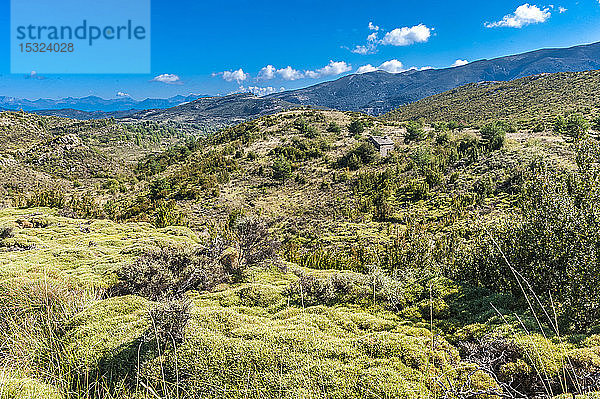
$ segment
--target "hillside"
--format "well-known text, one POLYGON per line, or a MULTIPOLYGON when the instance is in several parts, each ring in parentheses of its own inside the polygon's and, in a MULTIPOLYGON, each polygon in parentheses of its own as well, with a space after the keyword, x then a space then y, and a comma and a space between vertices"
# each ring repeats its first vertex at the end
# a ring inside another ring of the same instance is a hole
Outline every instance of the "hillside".
POLYGON ((85 111, 69 108, 63 108, 61 109, 50 109, 34 110, 30 112, 40 115, 47 116, 54 116, 73 119, 83 120, 117 118, 125 118, 140 111, 136 109, 117 111, 85 111))
POLYGON ((0 157, 0 181, 4 186, 0 216, 0 389, 7 398, 269 398, 560 398, 573 394, 589 399, 600 390, 600 304, 597 294, 600 278, 598 254, 588 249, 599 247, 600 169, 595 161, 600 144, 585 134, 577 139, 547 130, 533 132, 488 120, 484 127, 400 123, 356 113, 317 109, 290 109, 206 134, 188 130, 190 125, 152 122, 79 121, 19 113, 0 114, 1 138, 9 144, 0 157), (369 135, 387 136, 395 142, 395 152, 383 159, 369 142, 369 135), (116 161, 120 172, 96 173, 94 168, 107 166, 116 161))
POLYGON ((104 187, 98 190, 105 193, 125 191, 136 184, 132 168, 140 157, 152 152, 167 148, 185 137, 204 134, 203 130, 171 123, 140 122, 130 123, 121 123, 114 120, 100 120, 82 121, 63 118, 42 116, 17 112, 6 111, 0 113, 0 141, 4 144, 0 149, 0 204, 6 204, 11 198, 22 196, 36 189, 40 190, 58 188, 71 192, 82 194, 92 186, 104 187))
POLYGON ((374 115, 382 114, 400 106, 470 83, 489 81, 506 81, 543 73, 572 72, 600 69, 600 43, 560 49, 547 49, 488 60, 479 60, 460 67, 442 69, 414 70, 396 74, 379 71, 357 75, 346 76, 331 82, 326 82, 306 88, 270 95, 269 98, 274 98, 298 104, 321 106, 341 110, 361 111, 374 115))
POLYGON ((600 94, 600 71, 589 71, 587 72, 547 74, 532 76, 508 82, 483 82, 466 85, 401 107, 385 115, 384 118, 391 120, 415 120, 421 118, 430 121, 462 121, 473 123, 496 119, 503 119, 515 121, 549 121, 557 115, 572 111, 579 112, 590 118, 597 116, 600 112, 600 107, 597 100, 600 94))

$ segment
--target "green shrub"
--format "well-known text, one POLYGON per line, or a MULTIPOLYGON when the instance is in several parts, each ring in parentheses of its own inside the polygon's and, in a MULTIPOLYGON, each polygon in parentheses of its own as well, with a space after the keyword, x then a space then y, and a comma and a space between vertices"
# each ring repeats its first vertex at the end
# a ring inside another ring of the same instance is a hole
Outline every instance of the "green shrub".
POLYGON ((336 134, 341 132, 341 128, 336 122, 332 122, 328 125, 327 130, 328 132, 332 133, 336 133, 336 134))
POLYGON ((556 133, 563 134, 575 139, 582 139, 587 132, 589 128, 589 124, 587 120, 579 113, 569 113, 564 116, 560 115, 555 119, 554 130, 556 133))
POLYGON ((348 129, 349 133, 354 134, 361 134, 363 133, 365 129, 365 125, 363 121, 358 119, 355 119, 349 124, 348 129))
POLYGON ((4 240, 5 239, 14 237, 14 232, 12 227, 0 227, 0 240, 4 240))
POLYGON ((518 213, 472 235, 472 243, 465 246, 456 265, 460 265, 455 276, 497 291, 509 291, 518 298, 535 293, 541 300, 543 308, 536 307, 536 312, 553 314, 555 310, 564 329, 584 330, 594 325, 600 317, 600 298, 597 294, 597 288, 600 284, 600 256, 598 252, 584 249, 600 247, 600 190, 595 182, 600 181, 600 168, 596 162, 600 154, 600 144, 589 139, 578 144, 578 170, 561 173, 543 165, 535 165, 525 184, 518 213))
POLYGON ((126 295, 135 294, 152 300, 181 298, 186 291, 194 289, 201 290, 209 290, 221 283, 231 281, 231 276, 227 271, 231 267, 230 260, 226 255, 227 243, 220 239, 214 239, 207 247, 188 250, 181 248, 164 248, 146 253, 140 257, 133 263, 117 271, 119 281, 112 289, 113 295, 126 295))
POLYGON ((482 144, 490 151, 494 151, 499 149, 503 147, 505 140, 506 133, 506 129, 503 123, 499 122, 496 122, 485 125, 480 132, 482 139, 482 144))
POLYGON ((185 330, 191 317, 191 302, 186 298, 170 299, 159 301, 149 310, 150 326, 145 335, 145 340, 149 342, 156 342, 159 346, 164 348, 183 343, 185 336, 185 330))
POLYGON ((353 147, 348 153, 346 153, 343 157, 339 159, 337 163, 339 167, 347 167, 353 170, 359 169, 361 165, 366 165, 370 164, 376 160, 378 156, 378 154, 374 146, 370 143, 366 142, 363 142, 353 147))
POLYGON ((426 138, 426 134, 421 123, 416 121, 409 121, 406 126, 407 135, 405 137, 405 142, 420 141, 424 140, 426 138))
POLYGON ((292 164, 285 156, 281 155, 273 162, 271 169, 272 169, 272 174, 274 179, 284 182, 291 176, 292 172, 292 164))

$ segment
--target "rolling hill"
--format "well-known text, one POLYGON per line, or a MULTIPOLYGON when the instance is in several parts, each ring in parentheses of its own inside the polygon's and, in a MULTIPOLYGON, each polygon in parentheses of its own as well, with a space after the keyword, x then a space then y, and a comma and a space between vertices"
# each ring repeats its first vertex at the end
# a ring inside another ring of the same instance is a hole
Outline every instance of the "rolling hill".
POLYGON ((267 97, 298 104, 320 106, 342 110, 362 111, 373 115, 377 115, 390 111, 395 108, 466 84, 487 81, 506 81, 543 73, 572 72, 600 69, 600 42, 570 48, 546 49, 488 60, 479 60, 460 67, 442 69, 416 70, 395 74, 379 71, 369 73, 346 76, 336 80, 297 90, 273 94, 267 97))
POLYGON ((400 121, 422 119, 430 121, 453 121, 480 122, 494 119, 523 120, 545 120, 569 111, 577 111, 589 117, 594 116, 599 112, 598 97, 600 93, 600 71, 589 71, 587 72, 545 74, 527 77, 508 82, 483 82, 470 84, 402 106, 386 115, 386 119, 400 121))

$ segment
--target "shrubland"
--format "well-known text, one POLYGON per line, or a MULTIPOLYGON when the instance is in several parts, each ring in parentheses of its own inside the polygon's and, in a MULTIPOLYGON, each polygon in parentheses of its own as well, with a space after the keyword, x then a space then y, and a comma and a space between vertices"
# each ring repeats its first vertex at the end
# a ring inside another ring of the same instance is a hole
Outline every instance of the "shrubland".
MULTIPOLYGON (((126 155, 104 152, 107 161, 122 165, 123 175, 94 176, 69 173, 30 163, 26 158, 9 167, 32 174, 40 186, 20 186, 4 198, 7 207, 0 209, 0 371, 0 397, 107 398, 285 397, 492 398, 594 397, 600 389, 600 303, 598 299, 598 191, 600 146, 595 137, 595 119, 586 114, 556 112, 540 126, 525 127, 510 118, 489 118, 476 124, 419 120, 396 122, 329 110, 294 110, 261 118, 205 135, 188 135, 175 142, 144 149, 134 143, 126 155), (368 135, 387 135, 396 142, 396 150, 384 159, 368 140, 368 135), (40 184, 49 176, 58 180, 54 185, 40 184)), ((72 132, 77 129, 60 119, 11 115, 4 132, 9 138, 64 122, 72 132)), ((118 122, 108 121, 83 128, 91 138, 118 122)), ((74 162, 83 163, 91 153, 85 152, 74 162)))

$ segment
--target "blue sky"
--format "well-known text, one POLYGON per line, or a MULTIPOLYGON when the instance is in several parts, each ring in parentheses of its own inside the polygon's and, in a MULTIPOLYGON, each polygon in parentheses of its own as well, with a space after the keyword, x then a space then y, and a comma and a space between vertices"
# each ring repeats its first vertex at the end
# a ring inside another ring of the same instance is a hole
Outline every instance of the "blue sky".
POLYGON ((473 61, 548 47, 563 47, 600 41, 600 4, 598 0, 558 1, 550 3, 515 1, 353 1, 322 1, 284 2, 233 0, 214 2, 153 0, 151 12, 151 74, 127 75, 67 75, 38 73, 30 76, 10 73, 10 0, 0 0, 0 95, 22 97, 31 99, 94 95, 110 98, 126 94, 138 99, 194 93, 215 95, 248 90, 262 93, 302 87, 349 74, 379 68, 394 72, 412 68, 435 67, 449 67, 458 60, 473 61))

